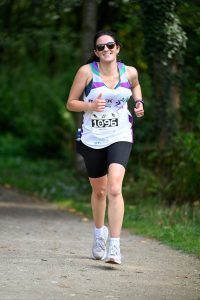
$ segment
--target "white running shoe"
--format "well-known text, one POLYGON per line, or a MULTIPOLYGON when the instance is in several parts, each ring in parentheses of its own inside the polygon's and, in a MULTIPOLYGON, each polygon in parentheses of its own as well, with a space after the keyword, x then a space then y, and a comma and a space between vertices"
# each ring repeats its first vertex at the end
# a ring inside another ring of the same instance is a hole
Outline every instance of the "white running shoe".
POLYGON ((113 245, 109 247, 109 249, 107 257, 105 262, 107 263, 120 264, 121 264, 121 257, 120 248, 118 246, 114 245, 113 245))
POLYGON ((106 245, 107 240, 108 236, 108 229, 105 225, 103 228, 103 232, 102 236, 100 236, 96 237, 94 233, 94 240, 92 250, 93 258, 99 260, 103 260, 105 259, 107 254, 106 245))

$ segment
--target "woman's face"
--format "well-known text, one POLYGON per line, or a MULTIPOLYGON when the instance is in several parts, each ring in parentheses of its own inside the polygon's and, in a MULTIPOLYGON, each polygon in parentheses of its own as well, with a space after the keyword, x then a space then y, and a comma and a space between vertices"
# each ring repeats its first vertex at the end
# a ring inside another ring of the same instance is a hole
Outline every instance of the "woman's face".
POLYGON ((99 56, 100 61, 109 62, 115 60, 116 60, 117 54, 119 53, 120 49, 120 47, 116 45, 115 41, 114 40, 111 36, 107 35, 103 35, 97 39, 96 44, 95 54, 98 58, 99 56))

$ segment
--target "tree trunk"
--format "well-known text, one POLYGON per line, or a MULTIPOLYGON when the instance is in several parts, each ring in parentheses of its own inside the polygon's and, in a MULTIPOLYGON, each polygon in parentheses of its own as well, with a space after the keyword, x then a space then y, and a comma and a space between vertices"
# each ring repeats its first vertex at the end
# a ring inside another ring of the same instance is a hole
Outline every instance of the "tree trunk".
POLYGON ((91 54, 92 54, 93 50, 93 38, 96 31, 97 23, 97 0, 93 0, 87 1, 89 0, 84 0, 83 2, 82 29, 81 41, 82 57, 82 62, 84 65, 91 54))
MULTIPOLYGON (((81 56, 82 64, 86 64, 86 63, 93 51, 93 38, 95 34, 97 25, 97 1, 95 0, 83 0, 83 4, 82 23, 81 42, 82 58, 81 56)), ((78 153, 76 156, 76 167, 80 172, 84 172, 85 168, 85 167, 82 156, 81 157, 78 153)), ((78 113, 77 116, 77 128, 81 127, 82 121, 82 113, 78 113)))
POLYGON ((180 91, 179 87, 180 81, 180 72, 183 61, 183 57, 186 45, 187 38, 181 26, 175 10, 178 2, 177 0, 172 1, 168 0, 159 0, 155 1, 151 0, 140 0, 143 14, 143 22, 148 63, 152 81, 155 103, 155 120, 156 134, 158 137, 158 146, 161 151, 167 147, 178 130, 180 121, 180 91))
MULTIPOLYGON (((11 30, 12 24, 12 7, 14 6, 15 2, 15 0, 9 0, 11 1, 6 1, 4 5, 3 3, 1 10, 0 9, 1 27, 2 33, 5 33, 1 35, 3 40, 3 36, 6 32, 7 35, 9 35, 11 30)), ((0 51, 1 55, 0 58, 0 62, 2 61, 3 57, 6 57, 10 62, 13 61, 13 55, 12 51, 10 51, 6 50, 5 44, 1 42, 0 45, 0 51)))
POLYGON ((56 49, 57 44, 59 44, 58 34, 60 30, 61 25, 61 21, 60 17, 61 13, 61 2, 58 0, 56 0, 55 3, 55 12, 57 16, 60 16, 55 20, 54 27, 54 32, 51 37, 50 44, 50 48, 49 59, 49 72, 50 76, 54 75, 57 67, 58 61, 58 57, 56 49))

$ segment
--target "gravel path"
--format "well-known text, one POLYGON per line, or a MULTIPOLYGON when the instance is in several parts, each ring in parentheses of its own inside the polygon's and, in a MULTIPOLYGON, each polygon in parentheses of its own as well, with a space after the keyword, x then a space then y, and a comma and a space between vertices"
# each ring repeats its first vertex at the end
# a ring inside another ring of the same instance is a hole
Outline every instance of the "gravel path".
POLYGON ((122 231, 121 248, 124 258, 121 266, 108 264, 104 262, 91 259, 91 250, 93 230, 92 222, 63 210, 59 210, 56 206, 45 202, 41 202, 37 199, 12 190, 0 188, 0 300, 60 300, 77 299, 81 300, 116 299, 128 300, 132 299, 141 300, 195 300, 200 299, 200 263, 196 258, 171 249, 153 240, 129 234, 126 230, 122 231))

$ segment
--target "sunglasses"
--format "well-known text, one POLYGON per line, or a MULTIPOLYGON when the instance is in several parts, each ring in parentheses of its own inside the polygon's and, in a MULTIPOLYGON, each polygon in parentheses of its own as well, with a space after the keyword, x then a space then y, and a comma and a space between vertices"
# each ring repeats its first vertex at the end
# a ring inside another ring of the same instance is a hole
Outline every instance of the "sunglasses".
POLYGON ((101 51, 103 51, 105 48, 106 45, 109 50, 110 50, 114 48, 116 43, 114 42, 109 42, 105 44, 97 44, 96 46, 96 50, 101 51))

